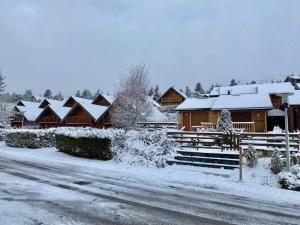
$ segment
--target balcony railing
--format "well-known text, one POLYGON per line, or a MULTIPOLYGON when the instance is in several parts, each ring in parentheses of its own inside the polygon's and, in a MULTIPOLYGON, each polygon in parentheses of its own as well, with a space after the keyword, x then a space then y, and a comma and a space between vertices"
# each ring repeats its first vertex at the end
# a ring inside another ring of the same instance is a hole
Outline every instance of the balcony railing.
POLYGON ((92 119, 86 117, 76 116, 71 116, 73 117, 69 117, 65 119, 65 123, 68 124, 90 124, 92 123, 92 119))
MULTIPOLYGON (((239 130, 241 130, 247 132, 255 132, 255 122, 233 122, 233 128, 239 130)), ((205 128, 210 128, 215 129, 216 127, 216 123, 202 122, 201 125, 202 126, 205 128)))
POLYGON ((58 123, 60 122, 59 118, 58 118, 55 116, 47 116, 39 118, 39 122, 42 123, 58 123))

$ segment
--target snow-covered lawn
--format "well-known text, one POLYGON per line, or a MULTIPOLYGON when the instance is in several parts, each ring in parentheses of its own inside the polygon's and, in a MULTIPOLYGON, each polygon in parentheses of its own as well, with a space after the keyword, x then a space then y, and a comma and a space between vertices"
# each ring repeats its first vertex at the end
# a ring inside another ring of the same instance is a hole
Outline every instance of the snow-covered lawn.
POLYGON ((98 171, 102 174, 106 174, 110 176, 124 180, 139 182, 145 185, 149 185, 153 186, 162 187, 170 186, 183 188, 187 190, 206 190, 212 192, 223 193, 246 197, 262 201, 294 205, 300 208, 300 193, 281 189, 277 181, 277 176, 271 174, 269 167, 270 158, 259 159, 258 166, 254 169, 250 169, 244 166, 244 182, 238 182, 239 175, 239 171, 224 170, 203 168, 184 166, 170 166, 162 169, 131 166, 113 161, 100 161, 76 158, 57 151, 55 148, 49 148, 32 150, 30 149, 20 149, 8 147, 2 142, 0 144, 0 156, 12 159, 38 163, 55 166, 67 165, 75 168, 78 170, 94 173, 98 171))

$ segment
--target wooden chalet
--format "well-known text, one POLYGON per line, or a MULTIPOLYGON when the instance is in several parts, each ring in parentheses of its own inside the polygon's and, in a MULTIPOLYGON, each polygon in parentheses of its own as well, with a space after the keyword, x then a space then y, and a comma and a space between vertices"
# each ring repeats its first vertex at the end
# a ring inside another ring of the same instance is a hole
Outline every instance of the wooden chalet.
POLYGON ((109 107, 92 104, 81 103, 77 103, 66 115, 63 119, 61 123, 63 126, 82 127, 104 128, 110 127, 108 112, 109 107))
POLYGON ((173 87, 170 87, 158 100, 161 106, 177 106, 184 102, 186 98, 187 98, 185 94, 177 90, 173 87))
POLYGON ((20 100, 14 108, 14 116, 11 118, 10 123, 11 121, 11 126, 15 128, 30 127, 39 127, 39 124, 35 122, 36 119, 39 114, 41 113, 42 109, 38 108, 39 104, 34 102, 21 101, 20 100))
POLYGON ((92 104, 104 106, 108 106, 112 105, 114 101, 114 97, 109 95, 101 94, 100 94, 93 100, 92 104))
POLYGON ((61 122, 71 109, 72 108, 60 106, 54 104, 54 105, 48 104, 39 115, 36 120, 37 123, 43 128, 48 128, 59 127, 61 126, 61 122))
MULTIPOLYGON (((191 98, 186 100, 176 109, 179 113, 178 120, 179 124, 179 128, 183 128, 186 130, 194 130, 200 128, 215 127, 221 111, 225 109, 230 111, 234 127, 238 129, 242 129, 251 132, 266 132, 270 130, 273 130, 274 126, 279 126, 284 129, 284 112, 280 110, 281 100, 277 93, 292 92, 296 91, 290 83, 275 83, 273 84, 240 85, 231 87, 222 87, 214 88, 210 94, 210 97, 197 99, 195 98, 191 98)), ((300 123, 300 121, 294 119, 296 113, 290 112, 290 124, 300 123)), ((290 126, 290 130, 294 132, 295 126, 290 126)), ((297 110, 293 108, 294 111, 297 110)))

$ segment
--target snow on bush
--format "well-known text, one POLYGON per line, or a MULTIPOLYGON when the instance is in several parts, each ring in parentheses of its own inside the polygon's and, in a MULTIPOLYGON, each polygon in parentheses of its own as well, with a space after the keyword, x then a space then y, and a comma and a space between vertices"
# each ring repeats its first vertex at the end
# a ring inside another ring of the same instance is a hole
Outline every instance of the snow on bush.
POLYGON ((233 130, 233 125, 231 117, 231 113, 227 110, 223 110, 221 113, 217 123, 216 130, 218 132, 228 132, 233 130))
POLYGON ((113 147, 113 151, 115 155, 114 160, 131 165, 137 165, 151 167, 155 167, 162 168, 167 166, 167 161, 175 156, 174 155, 177 148, 177 143, 176 145, 174 141, 167 137, 166 131, 152 131, 154 132, 144 131, 141 132, 137 131, 130 131, 128 132, 117 136, 114 142, 113 147))
POLYGON ((3 141, 4 139, 5 129, 0 129, 0 141, 3 141))
POLYGON ((171 139, 167 137, 166 131, 130 131, 126 132, 121 129, 104 129, 82 128, 59 128, 56 130, 56 134, 61 134, 72 137, 88 137, 109 138, 112 142, 113 160, 119 163, 124 163, 130 165, 135 165, 151 167, 157 167, 161 168, 166 166, 169 159, 173 157, 176 150, 177 144, 171 139))
POLYGON ((275 174, 276 174, 280 173, 283 169, 284 166, 280 151, 277 149, 275 149, 272 154, 271 163, 271 171, 275 174))
POLYGON ((293 167, 292 165, 290 172, 282 172, 278 174, 279 178, 279 183, 281 184, 282 188, 287 189, 298 191, 300 191, 300 165, 294 165, 293 167))
POLYGON ((55 144, 55 129, 44 129, 46 130, 38 129, 8 129, 10 130, 5 130, 4 135, 5 144, 11 147, 26 148, 31 148, 33 149, 47 147, 53 147, 55 144))
POLYGON ((249 145, 249 146, 246 152, 245 153, 246 162, 248 167, 253 168, 257 165, 257 157, 255 149, 254 150, 253 145, 249 145))

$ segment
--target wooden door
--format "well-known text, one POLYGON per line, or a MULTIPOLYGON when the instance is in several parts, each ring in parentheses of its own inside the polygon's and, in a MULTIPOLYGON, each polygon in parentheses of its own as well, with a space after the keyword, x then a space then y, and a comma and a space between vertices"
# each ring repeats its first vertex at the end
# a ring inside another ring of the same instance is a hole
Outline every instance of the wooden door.
POLYGON ((186 131, 190 131, 191 129, 191 113, 189 112, 183 112, 183 128, 184 126, 186 131))

